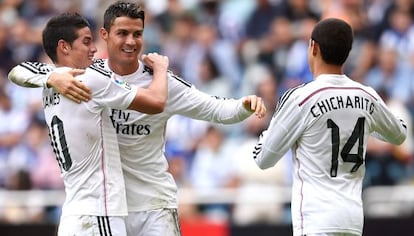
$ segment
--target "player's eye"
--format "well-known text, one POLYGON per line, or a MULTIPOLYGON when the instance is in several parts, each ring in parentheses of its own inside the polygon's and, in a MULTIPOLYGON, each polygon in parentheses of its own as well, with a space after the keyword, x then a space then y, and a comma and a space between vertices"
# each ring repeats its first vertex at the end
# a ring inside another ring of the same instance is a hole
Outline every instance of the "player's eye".
POLYGON ((136 38, 142 37, 142 32, 140 31, 136 32, 135 31, 133 35, 135 39, 136 38))
POLYGON ((119 30, 118 35, 123 36, 127 36, 128 34, 128 32, 126 31, 120 31, 119 30))

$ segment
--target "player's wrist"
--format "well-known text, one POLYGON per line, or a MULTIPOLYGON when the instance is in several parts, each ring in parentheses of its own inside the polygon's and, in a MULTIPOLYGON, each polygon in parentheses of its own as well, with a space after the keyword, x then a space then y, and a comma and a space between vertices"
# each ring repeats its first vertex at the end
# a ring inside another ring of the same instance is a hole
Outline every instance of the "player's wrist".
POLYGON ((50 82, 50 79, 53 72, 48 72, 45 77, 42 83, 44 88, 47 89, 47 88, 51 88, 52 86, 50 82))

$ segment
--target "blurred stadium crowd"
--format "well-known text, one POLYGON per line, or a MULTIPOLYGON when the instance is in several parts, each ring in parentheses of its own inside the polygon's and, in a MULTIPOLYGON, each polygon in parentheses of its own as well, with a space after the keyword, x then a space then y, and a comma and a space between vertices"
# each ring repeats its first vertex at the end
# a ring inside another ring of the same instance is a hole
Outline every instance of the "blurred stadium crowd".
MULTIPOLYGON (((354 46, 344 72, 352 78, 375 88, 394 111, 407 122, 410 129, 407 141, 402 145, 397 147, 372 139, 367 152, 365 187, 381 185, 397 185, 412 184, 414 173, 413 163, 412 118, 414 114, 414 84, 411 77, 414 71, 414 1, 408 0, 162 0, 152 1, 143 1, 146 11, 144 38, 145 42, 145 52, 157 52, 169 56, 171 70, 203 91, 212 95, 224 97, 239 97, 253 93, 263 97, 268 109, 268 117, 262 120, 252 117, 238 125, 219 126, 178 116, 169 121, 166 136, 167 142, 166 151, 170 164, 170 170, 180 187, 190 188, 200 192, 213 192, 223 188, 235 188, 240 190, 240 197, 255 194, 266 202, 268 186, 290 186, 291 157, 289 153, 275 168, 264 171, 258 169, 251 157, 252 149, 258 136, 270 121, 280 95, 287 89, 313 79, 307 65, 307 48, 311 30, 319 19, 327 17, 339 17, 348 21, 355 30, 354 46)), ((27 89, 18 87, 8 82, 7 73, 12 67, 23 61, 35 61, 50 62, 43 52, 41 44, 41 31, 48 19, 58 13, 75 10, 87 17, 96 33, 101 28, 104 9, 114 1, 102 0, 0 0, 0 189, 12 190, 47 189, 63 189, 58 166, 51 148, 41 106, 41 89, 27 89)), ((263 204, 250 207, 227 204, 183 206, 180 210, 181 217, 192 217, 199 214, 230 219, 237 223, 270 222, 288 222, 290 217, 286 206, 263 204)), ((0 209, 0 222, 16 223, 29 222, 57 222, 59 207, 50 209, 0 209)), ((106 58, 105 45, 96 34, 97 58, 106 58)))

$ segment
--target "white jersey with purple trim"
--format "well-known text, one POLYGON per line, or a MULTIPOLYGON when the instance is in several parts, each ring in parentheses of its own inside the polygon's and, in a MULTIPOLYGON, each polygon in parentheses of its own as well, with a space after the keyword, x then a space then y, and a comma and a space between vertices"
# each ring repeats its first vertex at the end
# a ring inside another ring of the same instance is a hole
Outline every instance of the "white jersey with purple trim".
MULTIPOLYGON (((126 187, 128 210, 132 212, 145 211, 164 208, 177 208, 177 186, 171 174, 167 171, 168 163, 164 154, 165 136, 165 131, 168 119, 174 115, 181 115, 196 119, 225 124, 233 124, 244 120, 253 113, 244 108, 241 100, 220 98, 209 95, 198 90, 189 83, 169 72, 168 77, 168 100, 163 113, 151 115, 129 110, 112 109, 110 118, 117 133, 126 187)), ((50 65, 25 62, 14 68, 15 76, 9 76, 9 80, 22 86, 29 87, 35 87, 46 86, 46 78, 50 71, 50 65), (19 73, 19 67, 31 68, 33 74, 25 74, 19 73)), ((138 70, 134 73, 126 76, 118 76, 116 77, 138 87, 147 87, 152 80, 152 71, 140 61, 138 70)), ((97 60, 93 65, 109 71, 107 60, 97 60)))
MULTIPOLYGON (((241 100, 219 98, 201 92, 189 83, 169 72, 168 77, 168 100, 163 113, 151 115, 129 110, 121 110, 113 109, 111 118, 117 132, 127 192, 128 210, 131 212, 144 211, 165 208, 177 208, 177 186, 171 174, 167 171, 168 163, 164 154, 165 136, 165 129, 169 118, 174 115, 181 115, 196 119, 225 124, 231 124, 239 122, 249 117, 252 113, 244 108, 241 100)), ((121 77, 129 84, 139 87, 147 87, 152 80, 152 71, 140 62, 139 68, 135 73, 121 77)), ((98 61, 104 69, 109 69, 106 61, 98 61)))
MULTIPOLYGON (((61 170, 61 175, 64 181, 66 196, 62 211, 62 216, 77 215, 116 216, 127 216, 127 209, 125 187, 116 133, 113 127, 110 117, 111 107, 126 109, 133 100, 137 92, 136 88, 132 88, 125 82, 114 79, 112 73, 97 67, 92 66, 87 68, 85 73, 76 78, 82 80, 92 91, 92 98, 89 102, 75 103, 69 100, 52 89, 44 89, 42 99, 46 122, 49 128, 49 134, 53 150, 61 170)), ((9 77, 26 73, 30 74, 35 72, 21 67, 17 74, 10 73, 9 77)), ((60 67, 53 71, 65 71, 71 69, 60 67)))
POLYGON ((368 137, 373 134, 393 144, 401 144, 406 136, 406 127, 403 121, 397 118, 391 113, 377 93, 372 88, 364 86, 350 79, 344 75, 327 75, 319 75, 315 80, 305 85, 288 90, 281 98, 274 116, 267 130, 262 133, 254 151, 254 157, 256 162, 262 169, 271 167, 291 148, 294 155, 294 162, 292 196, 292 218, 294 235, 301 235, 340 232, 361 235, 363 226, 362 183, 365 172, 365 156, 368 137))

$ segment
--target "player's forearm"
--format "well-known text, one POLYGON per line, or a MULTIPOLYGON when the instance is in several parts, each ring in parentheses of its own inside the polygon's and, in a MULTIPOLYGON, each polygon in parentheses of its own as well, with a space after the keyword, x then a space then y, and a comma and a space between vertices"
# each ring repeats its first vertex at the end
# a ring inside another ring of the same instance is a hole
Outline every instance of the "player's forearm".
POLYGON ((406 140, 407 134, 407 127, 405 123, 402 119, 396 119, 398 120, 395 125, 395 130, 397 130, 397 132, 390 136, 392 137, 390 141, 392 143, 396 145, 400 145, 401 144, 406 140))
POLYGON ((243 121, 253 114, 254 113, 248 110, 244 107, 241 98, 240 100, 236 100, 236 106, 232 106, 235 108, 227 110, 230 112, 226 117, 225 113, 222 117, 221 115, 221 123, 226 124, 234 124, 243 121))
POLYGON ((395 145, 399 145, 403 143, 405 141, 407 134, 407 128, 405 124, 401 119, 397 124, 390 124, 388 125, 386 130, 381 130, 380 132, 382 133, 376 132, 372 133, 372 136, 382 141, 390 143, 395 145))
POLYGON ((209 117, 208 121, 216 123, 227 124, 233 124, 238 123, 244 120, 249 117, 253 112, 249 111, 244 107, 241 99, 237 100, 231 99, 226 99, 224 100, 219 98, 215 101, 216 105, 215 109, 207 108, 205 110, 210 110, 214 113, 206 117, 209 117))
POLYGON ((267 147, 268 131, 264 131, 260 137, 259 136, 259 140, 255 146, 253 152, 253 157, 255 161, 259 168, 264 169, 266 169, 274 166, 280 159, 283 155, 279 155, 278 153, 273 152, 268 148, 267 147))
POLYGON ((167 73, 169 61, 168 62, 168 57, 160 55, 156 53, 149 53, 142 56, 143 61, 152 68, 153 72, 153 79, 147 89, 142 89, 138 90, 138 96, 142 98, 143 103, 141 107, 145 108, 145 112, 151 114, 159 113, 163 111, 168 97, 167 73))
MULTIPOLYGON (((301 132, 294 132, 300 129, 298 127, 293 125, 289 126, 285 126, 286 122, 278 122, 279 119, 286 121, 285 120, 282 112, 282 115, 277 116, 272 119, 267 130, 266 130, 261 134, 253 152, 256 163, 261 169, 264 169, 272 167, 287 153, 289 149, 293 146, 301 132)), ((299 122, 293 121, 292 124, 301 123, 299 122)))
POLYGON ((148 88, 153 95, 153 97, 156 103, 158 103, 164 107, 168 97, 168 88, 167 71, 165 70, 156 70, 158 71, 154 71, 152 84, 151 82, 148 88))
POLYGON ((155 114, 163 112, 165 107, 166 101, 168 96, 167 85, 166 73, 162 74, 163 73, 154 73, 153 80, 147 89, 142 88, 138 88, 137 95, 134 101, 128 108, 134 110, 145 113, 150 114, 155 114))
POLYGON ((46 87, 47 78, 50 72, 53 68, 53 66, 42 63, 36 62, 24 62, 14 67, 9 73, 8 78, 9 80, 17 85, 24 87, 36 88, 37 87, 46 87))
POLYGON ((407 134, 407 126, 403 120, 395 116, 392 111, 387 108, 384 102, 379 103, 376 116, 378 125, 376 126, 372 135, 380 140, 388 142, 395 145, 400 145, 405 141, 407 134))
POLYGON ((22 69, 20 65, 18 65, 11 70, 8 75, 8 79, 15 84, 23 87, 34 88, 39 87, 43 87, 46 79, 45 75, 36 74, 28 72, 22 71, 26 69, 22 69))

